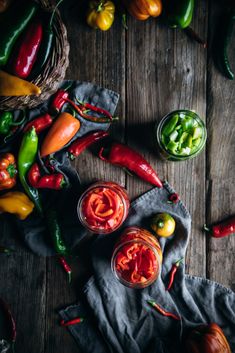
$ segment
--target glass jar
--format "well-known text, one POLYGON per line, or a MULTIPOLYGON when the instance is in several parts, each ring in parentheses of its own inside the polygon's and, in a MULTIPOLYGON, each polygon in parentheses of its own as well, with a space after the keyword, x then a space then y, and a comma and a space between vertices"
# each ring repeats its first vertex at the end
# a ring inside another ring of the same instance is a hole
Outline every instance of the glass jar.
POLYGON ((188 110, 177 110, 168 114, 161 120, 159 124, 156 124, 154 131, 155 137, 161 157, 170 161, 182 161, 190 159, 198 155, 202 150, 205 144, 207 136, 206 128, 204 123, 196 113, 192 111, 188 110))
POLYGON ((145 288, 154 282, 158 277, 160 273, 162 261, 162 253, 160 245, 157 239, 148 231, 142 228, 133 226, 134 227, 127 227, 121 235, 119 240, 115 246, 111 261, 111 267, 113 272, 116 277, 122 284, 131 288, 145 288))
POLYGON ((127 192, 125 189, 116 183, 112 182, 105 182, 101 181, 94 184, 89 187, 81 196, 78 203, 78 215, 81 222, 86 228, 92 232, 96 233, 100 233, 107 234, 112 232, 118 229, 122 224, 125 220, 128 214, 130 203, 127 192))

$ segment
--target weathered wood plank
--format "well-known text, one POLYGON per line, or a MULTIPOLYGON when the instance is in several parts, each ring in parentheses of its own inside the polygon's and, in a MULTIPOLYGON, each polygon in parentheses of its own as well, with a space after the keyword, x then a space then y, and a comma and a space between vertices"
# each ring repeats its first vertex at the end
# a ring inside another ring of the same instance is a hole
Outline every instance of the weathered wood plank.
MULTIPOLYGON (((151 19, 144 23, 131 19, 128 22, 129 29, 127 33, 127 125, 126 135, 129 144, 136 147, 157 169, 160 177, 169 181, 179 193, 192 215, 192 234, 187 254, 188 273, 204 276, 206 272, 205 240, 199 228, 204 223, 205 211, 205 151, 198 157, 190 161, 177 163, 160 161, 150 141, 153 134, 153 125, 170 111, 181 108, 192 109, 198 112, 205 121, 206 105, 206 68, 207 58, 206 51, 199 45, 190 41, 182 31, 174 31, 169 29, 164 25, 159 25, 157 20, 151 19)), ((207 22, 206 20, 207 6, 204 2, 197 6, 192 26, 202 35, 206 35, 207 22)), ((128 177, 127 184, 132 196, 137 196, 149 187, 135 178, 128 177)))
MULTIPOLYGON (((121 97, 116 114, 120 117, 120 121, 112 130, 112 135, 119 139, 123 139, 125 120, 125 34, 121 25, 121 21, 117 19, 110 31, 106 32, 96 31, 88 27, 84 22, 85 7, 87 6, 87 2, 68 1, 63 8, 63 16, 68 30, 69 40, 71 45, 70 58, 70 64, 67 74, 67 78, 93 82, 98 85, 114 90, 120 93, 121 97)), ((73 285, 69 287, 65 274, 58 264, 52 259, 47 259, 47 323, 45 335, 46 337, 46 347, 45 352, 77 352, 78 348, 66 329, 59 328, 57 310, 77 301, 83 283, 83 279, 89 274, 88 263, 86 256, 81 260, 82 254, 85 250, 81 250, 81 254, 78 260, 74 259, 73 263, 74 275, 73 285)), ((125 185, 125 173, 120 169, 112 166, 101 161, 89 150, 84 152, 75 162, 75 166, 80 175, 82 183, 87 184, 97 180, 111 180, 125 185)))
MULTIPOLYGON (((235 130, 234 117, 233 113, 235 109, 235 89, 234 82, 227 79, 218 71, 214 64, 212 55, 209 62, 208 89, 208 106, 207 110, 208 132, 207 174, 208 186, 208 207, 207 222, 208 224, 222 220, 230 215, 235 214, 234 204, 235 194, 235 130)), ((208 255, 207 268, 207 273, 210 278, 230 287, 235 291, 235 237, 231 236, 223 239, 213 239, 208 236, 208 242, 207 251, 208 255)), ((217 28, 215 24, 221 25, 219 21, 221 15, 224 8, 220 3, 211 1, 210 22, 210 39, 214 38, 217 28)), ((232 38, 228 51, 231 67, 235 70, 235 61, 234 56, 235 42, 232 38)))

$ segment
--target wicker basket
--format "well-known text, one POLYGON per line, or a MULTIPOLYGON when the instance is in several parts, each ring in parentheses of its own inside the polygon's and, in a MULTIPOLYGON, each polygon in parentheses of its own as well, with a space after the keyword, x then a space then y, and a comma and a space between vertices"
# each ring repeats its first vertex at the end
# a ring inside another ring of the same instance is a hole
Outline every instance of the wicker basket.
MULTIPOLYGON (((68 60, 69 50, 69 44, 67 38, 67 31, 65 25, 64 25, 60 16, 59 11, 57 11, 54 18, 54 26, 53 26, 55 41, 50 56, 42 71, 39 76, 32 81, 35 84, 41 88, 42 93, 38 96, 25 96, 15 97, 11 96, 5 97, 0 97, 0 109, 4 110, 11 109, 21 109, 26 107, 33 108, 47 99, 56 91, 59 85, 64 78, 66 70, 69 64, 69 58, 68 60)), ((39 0, 38 2, 44 10, 52 10, 52 4, 55 2, 48 0, 39 0)))

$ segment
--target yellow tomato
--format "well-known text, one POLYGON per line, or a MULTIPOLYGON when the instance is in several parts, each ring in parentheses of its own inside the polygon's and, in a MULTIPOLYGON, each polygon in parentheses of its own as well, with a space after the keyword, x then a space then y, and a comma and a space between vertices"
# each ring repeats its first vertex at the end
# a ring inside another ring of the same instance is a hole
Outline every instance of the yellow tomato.
POLYGON ((105 31, 109 29, 112 25, 114 20, 115 6, 113 2, 109 1, 105 1, 99 0, 101 1, 91 0, 89 4, 89 8, 86 19, 88 24, 89 25, 93 28, 97 29, 97 28, 103 31, 105 31))
POLYGON ((155 216, 154 216, 151 223, 151 227, 153 230, 158 236, 167 237, 171 236, 174 233, 175 229, 175 221, 173 217, 170 214, 166 213, 162 213, 155 216))

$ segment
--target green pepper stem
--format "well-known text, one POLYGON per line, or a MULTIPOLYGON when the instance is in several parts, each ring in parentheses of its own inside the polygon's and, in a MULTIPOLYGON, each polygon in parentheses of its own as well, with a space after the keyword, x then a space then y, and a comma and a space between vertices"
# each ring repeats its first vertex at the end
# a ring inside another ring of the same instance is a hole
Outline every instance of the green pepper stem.
POLYGON ((12 126, 18 126, 22 124, 23 124, 26 119, 25 109, 24 111, 23 109, 23 117, 20 121, 14 122, 11 123, 12 126))
POLYGON ((98 4, 96 11, 99 13, 100 12, 103 10, 104 0, 101 0, 98 4))
POLYGON ((203 229, 207 232, 211 232, 211 229, 209 227, 208 228, 206 224, 204 224, 203 229))
POLYGON ((157 223, 157 227, 159 228, 163 228, 164 226, 164 222, 161 220, 160 219, 157 223))
POLYGON ((59 6, 63 1, 64 0, 59 0, 55 7, 54 8, 50 19, 49 26, 51 29, 52 27, 52 25, 55 14, 56 11, 59 6))
POLYGON ((180 258, 175 264, 176 267, 180 267, 179 266, 182 262, 184 258, 184 257, 180 258))

